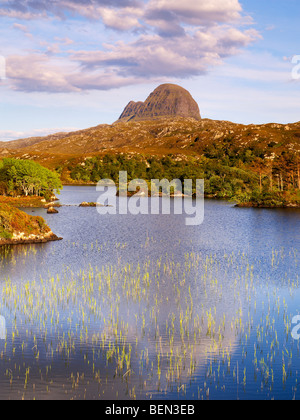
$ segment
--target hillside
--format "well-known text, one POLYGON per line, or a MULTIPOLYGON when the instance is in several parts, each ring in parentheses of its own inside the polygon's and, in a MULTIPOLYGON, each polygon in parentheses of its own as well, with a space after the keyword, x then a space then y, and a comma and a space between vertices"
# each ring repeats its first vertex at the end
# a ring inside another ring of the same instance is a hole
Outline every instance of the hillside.
POLYGON ((11 142, 6 142, 0 141, 0 149, 2 149, 2 153, 5 154, 5 149, 9 150, 17 148, 21 148, 31 146, 38 143, 42 141, 49 140, 49 141, 54 140, 61 138, 65 136, 65 133, 55 133, 55 134, 44 137, 33 137, 22 139, 10 141, 11 142))
POLYGON ((242 205, 249 205, 273 207, 300 207, 300 123, 288 124, 241 125, 226 121, 217 121, 201 118, 199 107, 189 92, 179 86, 171 84, 164 84, 155 89, 144 102, 130 102, 125 108, 118 121, 110 125, 105 124, 71 133, 60 133, 44 137, 25 139, 0 144, 0 158, 12 157, 20 160, 33 160, 48 168, 57 172, 64 183, 91 184, 108 177, 117 182, 118 170, 127 170, 131 179, 142 178, 150 182, 151 178, 205 179, 205 191, 208 196, 231 199, 242 205))
POLYGON ((126 123, 122 122, 110 125, 102 125, 88 129, 70 133, 50 136, 33 140, 27 144, 22 140, 5 143, 5 147, 0 144, 0 158, 9 156, 35 160, 53 169, 72 160, 78 162, 88 157, 110 153, 141 154, 139 153, 161 156, 170 154, 177 155, 201 155, 210 148, 215 149, 221 148, 225 145, 235 153, 245 150, 259 148, 266 157, 280 156, 282 152, 300 153, 300 123, 284 125, 277 124, 255 125, 244 125, 223 121, 217 121, 205 119, 198 121, 193 119, 175 118, 162 118, 154 121, 135 121, 126 123))

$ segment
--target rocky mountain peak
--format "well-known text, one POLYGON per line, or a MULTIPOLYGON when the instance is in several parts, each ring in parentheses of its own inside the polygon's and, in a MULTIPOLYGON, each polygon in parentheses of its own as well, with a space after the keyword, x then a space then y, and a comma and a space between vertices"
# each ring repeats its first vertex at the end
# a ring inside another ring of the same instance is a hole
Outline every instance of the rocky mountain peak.
POLYGON ((193 118, 197 120, 201 119, 200 111, 197 103, 188 91, 178 85, 170 84, 163 84, 154 90, 146 100, 145 102, 134 102, 132 101, 127 105, 119 119, 119 121, 123 121, 152 120, 164 117, 174 117, 193 118))

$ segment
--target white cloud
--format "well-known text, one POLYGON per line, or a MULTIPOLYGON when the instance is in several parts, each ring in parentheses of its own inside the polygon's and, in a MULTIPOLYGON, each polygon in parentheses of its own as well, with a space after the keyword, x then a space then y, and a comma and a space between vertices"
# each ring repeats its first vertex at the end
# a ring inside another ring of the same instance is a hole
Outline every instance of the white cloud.
POLYGON ((29 28, 28 30, 27 26, 20 24, 16 23, 15 22, 13 26, 16 30, 17 29, 25 33, 29 33, 29 28))
MULTIPOLYGON (((66 51, 62 53, 59 43, 51 44, 44 42, 45 50, 7 57, 7 71, 8 81, 13 89, 22 91, 73 92, 98 89, 102 90, 149 81, 193 77, 204 74, 216 65, 222 64, 225 58, 235 55, 260 37, 257 31, 241 24, 244 18, 241 5, 238 0, 213 0, 209 2, 205 0, 150 0, 143 2, 132 0, 86 0, 80 2, 73 0, 54 1, 50 2, 26 0, 21 3, 16 1, 4 1, 0 12, 6 10, 8 17, 12 12, 26 14, 31 13, 33 18, 44 13, 51 14, 63 18, 66 12, 83 16, 93 19, 100 19, 104 25, 118 31, 132 31, 130 41, 115 41, 109 44, 100 45, 98 50, 66 51)), ((15 23, 15 28, 26 31, 24 24, 15 23)), ((71 45, 67 40, 64 45, 71 45)))
MULTIPOLYGON (((54 134, 62 132, 66 132, 66 133, 78 130, 80 129, 73 127, 64 127, 62 128, 56 128, 48 129, 50 128, 41 129, 37 129, 29 131, 24 131, 4 130, 0 130, 0 142, 4 142, 11 141, 19 139, 24 139, 34 137, 43 137, 52 134, 54 134)), ((5 148, 5 144, 0 144, 0 148, 5 148)))
POLYGON ((83 0, 81 1, 75 0, 2 0, 0 7, 0 16, 5 16, 16 19, 28 20, 35 19, 46 18, 52 16, 56 16, 63 19, 66 18, 67 13, 72 13, 74 16, 79 15, 87 17, 91 19, 99 19, 101 16, 101 10, 106 7, 116 8, 120 9, 124 8, 141 7, 142 3, 137 0, 83 0))
POLYGON ((238 0, 214 0, 206 1, 184 0, 186 1, 178 0, 151 0, 148 6, 147 11, 149 17, 154 16, 164 15, 168 14, 170 19, 175 17, 182 22, 194 25, 202 25, 209 26, 214 25, 217 23, 225 23, 232 22, 241 18, 242 7, 238 0))
POLYGON ((6 64, 7 83, 9 83, 13 89, 26 92, 44 91, 45 92, 70 92, 80 90, 68 83, 68 74, 70 73, 71 69, 70 63, 57 60, 56 62, 50 58, 45 54, 28 54, 30 55, 16 56, 11 56, 7 57, 6 64))
POLYGON ((163 38, 159 35, 142 35, 137 40, 130 43, 119 42, 113 45, 107 45, 106 50, 102 51, 89 52, 83 51, 74 53, 72 59, 79 62, 87 69, 97 70, 95 69, 109 68, 121 76, 151 77, 154 76, 182 78, 203 74, 211 67, 222 63, 222 58, 236 54, 242 48, 246 46, 257 38, 257 33, 251 30, 243 32, 237 29, 220 27, 215 27, 205 31, 197 30, 193 35, 185 34, 179 38, 175 37, 163 38))
POLYGON ((134 28, 142 28, 142 24, 139 21, 139 17, 142 17, 142 9, 136 9, 130 8, 120 9, 117 13, 115 9, 107 8, 100 8, 98 11, 101 17, 104 24, 108 27, 121 31, 126 31, 130 30, 134 28))

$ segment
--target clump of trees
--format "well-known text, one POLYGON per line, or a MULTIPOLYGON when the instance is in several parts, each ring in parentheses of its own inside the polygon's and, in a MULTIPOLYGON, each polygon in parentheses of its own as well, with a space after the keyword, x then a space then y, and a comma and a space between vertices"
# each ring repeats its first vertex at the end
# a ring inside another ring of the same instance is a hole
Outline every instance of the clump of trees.
POLYGON ((299 155, 297 152, 283 151, 277 155, 275 153, 270 156, 261 157, 257 157, 250 162, 249 169, 257 176, 258 181, 251 193, 243 197, 239 197, 239 202, 251 202, 263 206, 272 207, 289 205, 289 203, 300 204, 300 162, 299 155))
POLYGON ((22 160, 10 158, 5 158, 0 163, 0 195, 13 196, 32 196, 43 197, 47 200, 49 200, 53 194, 54 189, 58 192, 62 189, 62 186, 59 175, 57 173, 45 168, 38 163, 28 160, 22 160))
MULTIPOLYGON (((240 203, 253 203, 258 205, 270 207, 277 206, 284 206, 289 203, 300 204, 300 160, 299 151, 295 150, 287 150, 277 149, 281 145, 275 142, 270 142, 266 148, 261 144, 253 144, 246 147, 240 147, 236 146, 233 138, 228 137, 220 143, 215 143, 206 147, 203 154, 212 162, 216 162, 224 167, 228 167, 242 170, 252 178, 252 182, 248 183, 244 178, 243 182, 249 186, 243 189, 238 188, 233 194, 233 199, 240 203)), ((213 184, 222 187, 222 179, 218 178, 212 178, 213 184)))
POLYGON ((133 179, 140 178, 150 182, 153 179, 167 179, 170 181, 174 179, 179 179, 184 184, 184 179, 191 179, 195 181, 198 179, 205 179, 205 193, 209 196, 220 198, 233 198, 236 194, 240 194, 251 191, 257 182, 257 175, 253 172, 238 168, 228 166, 227 162, 221 163, 219 161, 207 158, 203 156, 198 158, 192 157, 186 157, 179 160, 177 157, 171 155, 163 157, 159 157, 136 155, 131 157, 123 155, 107 155, 103 157, 96 157, 86 160, 84 164, 80 164, 70 169, 70 176, 75 181, 96 183, 102 179, 111 179, 117 184, 119 176, 119 171, 127 171, 129 182, 133 179))
POLYGON ((84 163, 69 167, 71 180, 86 183, 96 183, 102 179, 108 178, 118 183, 119 171, 128 171, 128 180, 139 178, 149 181, 153 179, 180 179, 183 183, 185 179, 205 179, 205 194, 211 197, 231 199, 240 203, 247 203, 252 202, 271 206, 284 205, 289 202, 300 203, 300 159, 298 154, 290 152, 272 153, 274 145, 270 144, 268 150, 263 150, 257 145, 242 149, 235 146, 229 138, 220 145, 216 144, 207 147, 201 157, 195 157, 187 156, 181 159, 172 155, 161 157, 137 155, 132 156, 108 154, 104 156, 87 159, 84 163))

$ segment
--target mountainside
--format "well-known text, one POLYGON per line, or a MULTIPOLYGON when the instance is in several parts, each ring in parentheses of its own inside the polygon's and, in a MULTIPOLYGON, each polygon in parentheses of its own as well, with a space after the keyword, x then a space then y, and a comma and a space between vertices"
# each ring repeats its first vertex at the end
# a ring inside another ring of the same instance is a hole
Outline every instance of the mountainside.
POLYGON ((5 148, 0 143, 0 159, 9 156, 35 160, 53 169, 57 166, 73 159, 80 161, 85 158, 109 153, 148 154, 161 156, 169 154, 192 155, 200 155, 209 149, 217 149, 225 145, 227 149, 232 149, 233 154, 240 150, 246 150, 250 148, 259 148, 266 157, 277 156, 284 152, 300 152, 300 123, 286 125, 274 124, 246 126, 225 121, 216 121, 204 119, 199 122, 193 119, 173 118, 162 118, 154 121, 121 122, 111 125, 102 125, 85 130, 69 133, 63 133, 58 136, 53 135, 43 138, 35 139, 34 143, 24 144, 24 140, 5 143, 5 148))
POLYGON ((44 166, 57 171, 64 183, 94 184, 103 178, 109 178, 117 182, 118 170, 127 170, 130 178, 153 179, 205 179, 205 190, 208 197, 213 197, 231 199, 242 205, 260 207, 300 207, 300 123, 284 125, 277 124, 255 125, 246 126, 225 121, 198 120, 177 117, 146 121, 120 122, 110 125, 103 125, 85 130, 56 136, 50 136, 30 142, 24 146, 24 140, 14 142, 4 149, 0 149, 0 159, 8 157, 37 161, 44 166))
POLYGON ((159 86, 148 98, 145 102, 130 102, 117 122, 111 125, 101 125, 84 130, 68 133, 60 133, 44 137, 25 139, 0 144, 0 158, 11 157, 24 160, 33 160, 57 172, 64 183, 97 183, 100 179, 109 177, 117 182, 118 170, 127 170, 130 179, 140 178, 150 181, 154 179, 205 179, 205 189, 207 196, 232 199, 243 205, 275 207, 300 207, 300 122, 286 125, 279 124, 245 125, 224 121, 201 119, 199 108, 190 93, 178 86, 168 84, 159 86))
POLYGON ((127 105, 119 119, 119 121, 133 121, 151 120, 163 117, 174 117, 193 118, 197 120, 201 120, 201 117, 198 105, 189 92, 178 85, 170 84, 165 84, 160 86, 152 92, 145 102, 131 102, 127 105))
POLYGON ((56 133, 45 137, 33 137, 6 142, 0 141, 0 149, 2 150, 2 154, 5 154, 5 150, 9 151, 9 150, 18 148, 22 148, 34 145, 42 141, 48 140, 50 141, 58 139, 63 137, 67 134, 64 132, 60 132, 62 133, 56 133))
POLYGON ((179 86, 172 84, 163 84, 153 91, 144 102, 130 102, 127 106, 117 122, 111 125, 106 124, 75 132, 54 134, 46 137, 38 137, 7 142, 0 142, 0 159, 6 157, 12 157, 35 160, 52 169, 67 165, 71 161, 76 164, 87 158, 99 155, 124 153, 129 155, 144 154, 161 156, 168 155, 191 155, 196 156, 207 155, 216 158, 228 152, 232 159, 244 150, 251 154, 254 149, 257 156, 273 160, 283 153, 294 153, 300 151, 300 123, 284 125, 279 124, 249 125, 236 124, 226 121, 215 121, 201 118, 198 105, 188 91, 179 86))

